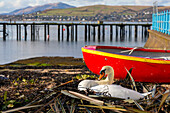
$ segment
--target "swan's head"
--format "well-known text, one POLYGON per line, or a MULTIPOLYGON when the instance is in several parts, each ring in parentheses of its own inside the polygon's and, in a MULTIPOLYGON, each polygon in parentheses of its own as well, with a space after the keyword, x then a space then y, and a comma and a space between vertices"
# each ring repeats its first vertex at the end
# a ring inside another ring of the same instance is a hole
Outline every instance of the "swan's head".
POLYGON ((103 66, 100 72, 100 76, 98 80, 100 80, 104 77, 108 77, 114 79, 114 71, 112 67, 110 66, 103 66))

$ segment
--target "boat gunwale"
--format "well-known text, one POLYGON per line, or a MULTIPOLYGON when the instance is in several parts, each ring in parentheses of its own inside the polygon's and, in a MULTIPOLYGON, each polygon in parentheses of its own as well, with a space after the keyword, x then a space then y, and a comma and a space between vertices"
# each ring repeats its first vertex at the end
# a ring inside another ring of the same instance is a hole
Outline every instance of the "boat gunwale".
MULTIPOLYGON (((94 45, 96 46, 91 45, 89 46, 82 47, 85 48, 98 50, 96 49, 104 49, 102 48, 107 49, 123 49, 126 50, 133 49, 135 48, 130 47, 126 47, 114 46, 98 46, 94 45)), ((136 49, 135 50, 135 51, 139 51, 150 52, 159 52, 170 53, 170 50, 166 50, 156 49, 149 49, 141 47, 139 47, 136 49)))
MULTIPOLYGON (((104 49, 102 48, 106 49, 104 48, 109 49, 123 49, 125 50, 134 49, 129 47, 125 47, 109 46, 84 46, 86 47, 82 47, 82 52, 84 52, 92 54, 100 55, 102 56, 116 58, 121 59, 134 61, 145 62, 149 63, 164 64, 170 64, 170 60, 161 59, 157 59, 148 57, 146 57, 132 56, 123 54, 113 53, 106 52, 98 50, 96 49, 102 49, 100 48, 104 49)), ((159 52, 170 53, 170 50, 161 50, 145 49, 137 49, 138 51, 151 52, 159 52)))

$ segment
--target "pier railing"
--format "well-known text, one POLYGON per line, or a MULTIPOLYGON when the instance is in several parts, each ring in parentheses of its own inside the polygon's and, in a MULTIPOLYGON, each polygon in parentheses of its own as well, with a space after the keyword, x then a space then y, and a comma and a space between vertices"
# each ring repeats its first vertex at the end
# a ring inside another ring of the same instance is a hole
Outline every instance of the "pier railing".
POLYGON ((156 13, 152 15, 152 29, 157 31, 160 32, 170 35, 170 12, 169 11, 166 11, 162 12, 156 13))

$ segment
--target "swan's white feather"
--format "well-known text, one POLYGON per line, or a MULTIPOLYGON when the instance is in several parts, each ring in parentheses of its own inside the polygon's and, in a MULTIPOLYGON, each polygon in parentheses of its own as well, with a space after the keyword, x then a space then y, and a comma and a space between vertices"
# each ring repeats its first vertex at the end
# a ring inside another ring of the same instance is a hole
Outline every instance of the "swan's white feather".
POLYGON ((138 100, 144 97, 142 94, 136 91, 129 89, 123 87, 119 85, 98 85, 96 86, 90 88, 90 89, 96 92, 101 95, 105 94, 107 96, 115 97, 125 99, 129 99, 138 100))

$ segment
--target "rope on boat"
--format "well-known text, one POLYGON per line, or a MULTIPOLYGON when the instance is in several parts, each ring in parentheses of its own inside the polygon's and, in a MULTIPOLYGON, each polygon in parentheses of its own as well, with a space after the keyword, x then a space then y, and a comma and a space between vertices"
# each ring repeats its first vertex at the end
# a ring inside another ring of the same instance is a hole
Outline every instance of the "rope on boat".
POLYGON ((129 50, 121 51, 120 53, 130 52, 129 53, 128 55, 131 55, 134 50, 142 47, 134 47, 133 49, 129 50))
POLYGON ((131 55, 134 50, 140 47, 135 47, 130 51, 129 55, 131 55))

